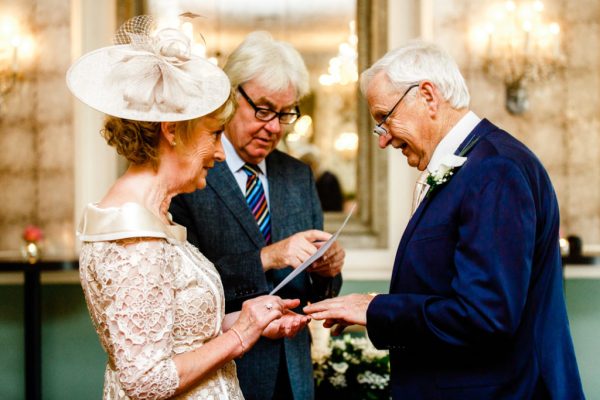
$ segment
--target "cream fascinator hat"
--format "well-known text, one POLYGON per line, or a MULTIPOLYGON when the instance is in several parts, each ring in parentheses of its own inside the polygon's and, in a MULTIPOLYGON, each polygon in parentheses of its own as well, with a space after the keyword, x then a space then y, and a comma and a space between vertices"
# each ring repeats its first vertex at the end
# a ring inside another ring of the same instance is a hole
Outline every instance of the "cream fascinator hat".
POLYGON ((167 28, 155 31, 155 20, 150 16, 144 15, 131 18, 120 27, 114 38, 115 45, 98 49, 84 55, 75 62, 68 71, 66 78, 68 87, 77 98, 91 107, 106 114, 131 120, 155 122, 171 122, 194 119, 210 113, 222 105, 230 95, 230 82, 225 74, 220 68, 201 57, 192 55, 190 41, 179 29, 167 28))

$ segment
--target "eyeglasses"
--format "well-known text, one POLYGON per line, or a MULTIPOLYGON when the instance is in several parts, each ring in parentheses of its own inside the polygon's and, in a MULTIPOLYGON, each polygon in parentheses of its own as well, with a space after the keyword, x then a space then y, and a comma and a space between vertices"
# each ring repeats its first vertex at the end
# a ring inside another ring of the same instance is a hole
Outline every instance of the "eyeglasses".
POLYGON ((419 86, 419 84, 414 84, 409 87, 400 98, 397 102, 392 108, 374 128, 373 131, 373 135, 378 137, 385 136, 388 134, 387 130, 382 126, 392 114, 397 107, 408 93, 412 89, 419 86))
POLYGON ((250 98, 240 85, 238 86, 238 90, 255 112, 255 117, 259 120, 264 122, 268 122, 278 117, 279 122, 283 124, 290 124, 294 122, 298 119, 300 115, 300 111, 298 107, 299 106, 295 106, 295 112, 277 112, 268 108, 256 106, 254 102, 250 98))

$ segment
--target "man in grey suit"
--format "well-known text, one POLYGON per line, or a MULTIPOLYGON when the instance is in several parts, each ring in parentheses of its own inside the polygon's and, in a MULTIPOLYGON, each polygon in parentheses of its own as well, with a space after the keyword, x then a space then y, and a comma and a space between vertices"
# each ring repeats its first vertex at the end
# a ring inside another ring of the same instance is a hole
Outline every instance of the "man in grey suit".
MULTIPOLYGON (((227 313, 238 310, 243 301, 268 292, 318 249, 331 235, 322 231, 323 217, 312 173, 309 166, 275 149, 284 132, 284 125, 292 123, 299 117, 298 100, 308 92, 308 73, 300 54, 287 43, 273 40, 266 32, 254 32, 231 54, 224 69, 229 77, 238 102, 238 108, 233 118, 225 127, 223 139, 226 161, 215 165, 207 175, 207 189, 176 197, 171 204, 171 212, 175 221, 187 227, 189 241, 196 246, 214 263, 220 272, 225 292, 227 313)), ((238 377, 246 400, 291 399, 301 400, 314 398, 309 330, 303 329, 296 337, 274 340, 263 338, 242 358, 237 361, 238 377)), ((303 304, 338 295, 341 285, 341 271, 345 254, 336 242, 324 256, 277 293, 283 298, 300 298, 303 304)))

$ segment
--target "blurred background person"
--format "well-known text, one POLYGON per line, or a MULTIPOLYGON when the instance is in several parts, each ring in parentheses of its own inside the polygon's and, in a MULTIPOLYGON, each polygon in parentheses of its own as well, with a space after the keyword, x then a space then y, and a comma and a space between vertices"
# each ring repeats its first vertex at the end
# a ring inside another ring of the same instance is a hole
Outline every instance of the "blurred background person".
POLYGON ((342 189, 339 181, 335 174, 327 170, 321 170, 319 161, 314 152, 310 151, 302 155, 299 159, 308 165, 316 178, 316 187, 323 211, 343 211, 343 202, 344 202, 342 189))

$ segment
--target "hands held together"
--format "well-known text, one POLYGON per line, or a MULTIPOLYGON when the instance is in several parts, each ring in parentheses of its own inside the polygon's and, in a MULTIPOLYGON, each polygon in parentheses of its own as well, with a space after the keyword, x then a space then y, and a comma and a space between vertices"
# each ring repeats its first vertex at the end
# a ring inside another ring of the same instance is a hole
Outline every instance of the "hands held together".
MULTIPOLYGON (((267 295, 249 300, 244 303, 237 319, 229 329, 238 336, 242 349, 242 353, 255 344, 261 336, 273 339, 285 337, 292 337, 305 327, 311 319, 311 316, 298 314, 290 310, 300 305, 300 300, 296 299, 292 300, 267 295)), ((315 253, 325 242, 331 238, 331 234, 318 230, 309 230, 297 233, 285 239, 265 247, 261 250, 261 260, 265 271, 272 269, 280 269, 289 266, 296 268, 315 253)), ((345 256, 344 249, 335 241, 321 258, 315 261, 307 270, 325 277, 334 277, 341 272, 345 256)), ((318 308, 314 311, 320 310, 319 317, 324 310, 318 308)), ((316 306, 325 302, 320 302, 308 307, 316 306)))
POLYGON ((311 318, 319 320, 325 320, 323 327, 332 328, 332 335, 339 335, 347 326, 355 324, 365 326, 368 306, 375 296, 367 294, 352 294, 325 300, 307 306, 302 310, 308 315, 300 315, 290 310, 300 305, 300 300, 296 299, 291 300, 268 295, 249 300, 244 303, 236 321, 230 329, 239 339, 241 346, 242 354, 257 342, 261 335, 271 339, 277 339, 283 337, 293 337, 310 322, 311 318))
POLYGON ((271 339, 275 339, 283 337, 293 337, 310 322, 310 317, 293 312, 292 309, 300 305, 300 300, 296 299, 291 300, 269 295, 252 299, 243 303, 242 308, 236 321, 229 329, 234 332, 239 339, 243 353, 257 342, 261 335, 271 339))

